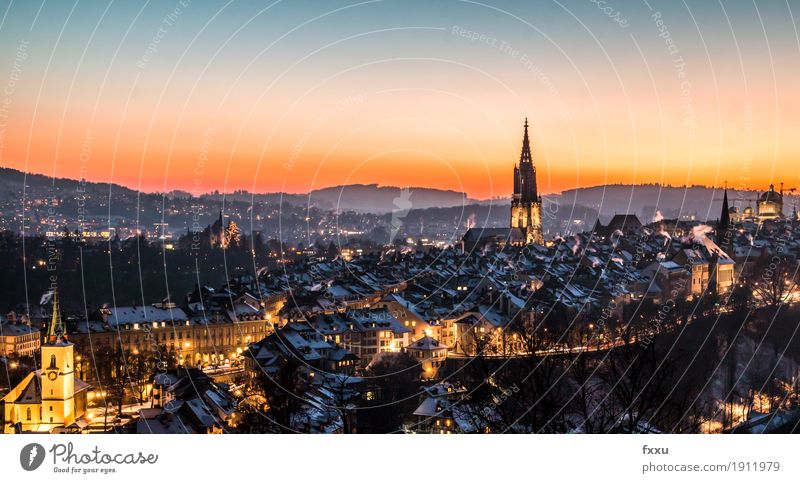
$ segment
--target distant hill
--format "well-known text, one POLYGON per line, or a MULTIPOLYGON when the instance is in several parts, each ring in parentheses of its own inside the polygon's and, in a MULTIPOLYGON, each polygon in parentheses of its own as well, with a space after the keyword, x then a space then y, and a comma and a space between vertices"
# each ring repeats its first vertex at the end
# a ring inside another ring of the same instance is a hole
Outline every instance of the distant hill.
MULTIPOLYGON (((619 184, 575 189, 546 197, 558 204, 560 214, 574 206, 590 208, 598 212, 602 222, 607 222, 614 214, 632 213, 637 215, 642 222, 647 223, 660 216, 666 218, 675 218, 681 216, 692 216, 700 220, 716 220, 720 214, 724 189, 701 186, 680 187, 651 184, 641 185, 627 185, 619 184)), ((728 189, 729 205, 737 206, 740 210, 747 206, 755 207, 755 201, 759 195, 760 191, 728 189)), ((792 212, 793 206, 799 199, 795 196, 787 196, 783 212, 788 215, 792 212)))
POLYGON ((398 210, 454 207, 479 202, 467 197, 465 193, 456 191, 417 187, 402 188, 391 186, 380 186, 376 184, 355 184, 314 190, 308 195, 311 202, 324 209, 352 210, 362 212, 384 213, 398 210))
MULTIPOLYGON (((401 188, 394 186, 380 186, 376 184, 355 184, 317 189, 307 194, 271 193, 251 193, 247 191, 237 191, 225 194, 216 192, 201 195, 200 198, 210 200, 220 200, 224 197, 227 202, 241 202, 248 203, 252 200, 271 203, 286 203, 303 207, 310 204, 321 209, 377 213, 381 214, 407 208, 422 209, 436 207, 453 207, 482 201, 469 198, 462 192, 420 187, 401 188)), ((46 191, 60 193, 76 192, 79 181, 60 177, 53 180, 50 176, 38 174, 28 174, 26 179, 24 172, 8 168, 0 168, 0 197, 7 199, 16 197, 22 188, 23 179, 25 179, 29 190, 35 192, 46 191)), ((108 195, 110 184, 86 182, 84 187, 88 192, 108 195)), ((117 195, 136 196, 138 191, 116 184, 111 184, 112 191, 117 195)), ((191 194, 184 191, 177 190, 166 193, 168 199, 189 199, 191 194)), ((146 193, 147 196, 160 196, 160 193, 146 193)))
MULTIPOLYGON (((588 218, 584 222, 593 223, 598 213, 604 223, 616 213, 633 213, 646 223, 657 217, 674 218, 681 216, 692 216, 701 220, 715 220, 721 211, 722 190, 701 186, 680 187, 676 186, 615 184, 611 185, 580 188, 545 196, 545 212, 557 211, 556 218, 564 220, 588 218)), ((220 202, 224 196, 226 204, 239 203, 246 206, 252 202, 291 205, 301 208, 309 206, 325 210, 352 211, 363 213, 383 214, 400 211, 436 208, 461 208, 467 205, 476 205, 501 207, 510 204, 510 199, 480 200, 469 198, 464 192, 420 187, 404 188, 374 184, 355 184, 317 189, 307 194, 255 193, 243 191, 224 194, 216 192, 200 195, 201 201, 220 202)), ((26 179, 23 172, 8 168, 0 168, 0 200, 9 205, 18 204, 24 178, 29 197, 46 196, 61 196, 73 202, 80 185, 77 180, 58 178, 37 174, 28 174, 26 179)), ((108 213, 108 194, 112 192, 111 215, 130 217, 136 213, 136 203, 143 212, 146 205, 160 206, 163 196, 158 193, 144 193, 116 184, 86 182, 81 188, 87 200, 88 212, 108 213)), ((753 190, 742 191, 729 189, 729 202, 738 207, 754 206, 760 192, 753 190)), ((165 194, 167 200, 190 200, 192 195, 183 191, 173 191, 165 194)), ((784 210, 789 215, 798 199, 796 196, 787 197, 784 210)), ((504 211, 499 211, 497 216, 505 215, 504 211)))

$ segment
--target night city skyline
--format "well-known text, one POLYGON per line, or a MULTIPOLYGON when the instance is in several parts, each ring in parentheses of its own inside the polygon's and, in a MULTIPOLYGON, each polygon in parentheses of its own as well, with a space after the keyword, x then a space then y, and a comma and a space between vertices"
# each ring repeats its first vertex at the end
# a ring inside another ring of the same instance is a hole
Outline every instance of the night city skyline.
POLYGON ((578 480, 583 481, 797 481, 793 435, 800 432, 800 94, 799 0, 729 0, 4 0, 0 10, 0 471, 28 482, 62 477, 223 481, 253 478, 341 482, 578 480))

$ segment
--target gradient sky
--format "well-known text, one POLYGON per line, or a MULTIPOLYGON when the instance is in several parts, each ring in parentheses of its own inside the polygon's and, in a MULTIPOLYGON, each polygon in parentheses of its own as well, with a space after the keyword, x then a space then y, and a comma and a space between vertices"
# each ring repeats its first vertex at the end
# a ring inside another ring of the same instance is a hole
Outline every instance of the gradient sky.
POLYGON ((0 7, 0 166, 65 177, 118 183, 147 191, 180 189, 201 192, 238 189, 297 192, 349 182, 460 189, 475 197, 507 196, 511 190, 511 169, 519 154, 523 117, 529 117, 540 190, 547 193, 575 187, 619 182, 723 185, 763 189, 772 182, 800 186, 800 93, 797 87, 800 47, 793 16, 800 15, 799 2, 553 1, 302 1, 250 2, 109 1, 14 1, 0 7), (473 40, 459 28, 485 36, 473 40), (147 47, 159 33, 155 51, 147 47))

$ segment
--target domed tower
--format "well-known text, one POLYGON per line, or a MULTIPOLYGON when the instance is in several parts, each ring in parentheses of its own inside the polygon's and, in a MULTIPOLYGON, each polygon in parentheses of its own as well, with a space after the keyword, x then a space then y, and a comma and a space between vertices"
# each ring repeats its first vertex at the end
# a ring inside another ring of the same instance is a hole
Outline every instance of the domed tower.
POLYGON ((541 198, 538 194, 536 178, 536 169, 533 164, 528 131, 528 122, 526 117, 524 125, 524 134, 519 164, 514 166, 514 192, 512 197, 511 216, 510 224, 511 228, 518 228, 523 231, 527 243, 543 243, 541 216, 541 198))
POLYGON ((775 191, 774 186, 771 184, 768 191, 763 193, 759 198, 757 203, 758 217, 760 221, 771 219, 779 218, 783 216, 782 210, 783 208, 783 189, 779 192, 775 191))

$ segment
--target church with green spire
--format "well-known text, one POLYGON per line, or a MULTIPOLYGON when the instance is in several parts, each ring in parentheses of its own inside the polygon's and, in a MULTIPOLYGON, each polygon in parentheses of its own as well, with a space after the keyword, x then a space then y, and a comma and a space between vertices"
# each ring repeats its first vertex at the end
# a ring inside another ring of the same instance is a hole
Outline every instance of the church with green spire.
POLYGON ((41 348, 41 365, 39 369, 31 372, 13 389, 2 398, 3 433, 41 433, 80 432, 86 429, 88 422, 82 418, 86 412, 88 384, 74 376, 74 345, 69 341, 66 329, 61 317, 57 291, 53 295, 53 314, 47 330, 46 339, 41 348))

